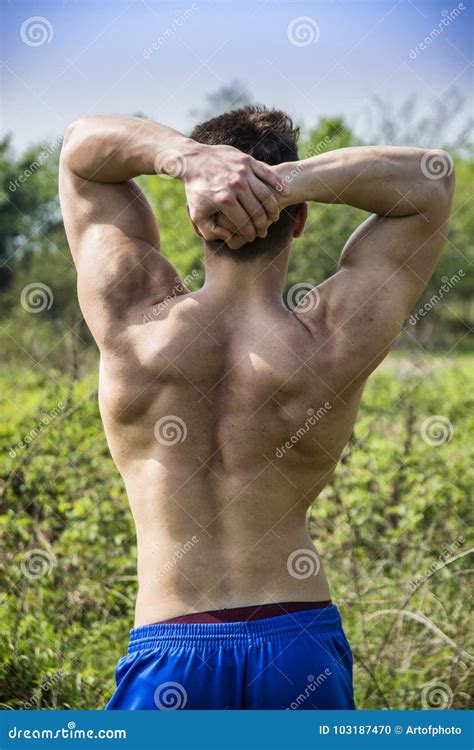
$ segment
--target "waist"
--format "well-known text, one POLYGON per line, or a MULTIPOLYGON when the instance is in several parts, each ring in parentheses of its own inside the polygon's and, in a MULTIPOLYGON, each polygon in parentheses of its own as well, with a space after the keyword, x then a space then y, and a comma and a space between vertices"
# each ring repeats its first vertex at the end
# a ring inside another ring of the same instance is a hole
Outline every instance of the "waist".
POLYGON ((209 623, 232 622, 247 622, 289 614, 307 610, 324 609, 332 604, 331 599, 326 601, 306 602, 292 602, 273 603, 254 606, 249 606, 207 611, 183 615, 164 621, 160 624, 183 623, 209 623))
MULTIPOLYGON (((135 625, 140 626, 172 620, 181 621, 198 616, 207 622, 225 621, 229 618, 234 619, 231 610, 242 609, 242 620, 254 619, 253 613, 264 607, 273 606, 275 602, 319 606, 320 601, 327 604, 331 598, 327 580, 322 569, 315 575, 300 579, 293 579, 287 572, 278 579, 274 572, 273 577, 263 575, 257 564, 253 575, 234 577, 227 579, 222 568, 218 571, 222 579, 216 583, 211 580, 215 571, 210 570, 207 582, 200 575, 191 580, 187 576, 183 580, 173 581, 150 587, 145 584, 140 585, 136 604, 135 625)), ((272 611, 271 616, 277 613, 272 611)))
POLYGON ((278 538, 269 533, 256 538, 249 528, 246 533, 239 529, 230 534, 226 528, 212 529, 213 533, 188 534, 187 542, 179 543, 152 533, 153 529, 138 533, 138 573, 139 587, 136 610, 136 625, 144 625, 199 612, 262 605, 277 602, 303 602, 326 601, 331 598, 321 559, 313 545, 304 522, 294 522, 279 530, 278 538))
POLYGON ((342 630, 341 617, 335 604, 326 607, 300 611, 295 613, 251 621, 208 623, 158 623, 134 628, 130 633, 128 653, 176 645, 182 646, 188 642, 194 646, 201 642, 210 647, 240 642, 255 643, 275 637, 293 640, 295 636, 311 628, 312 633, 336 632, 342 630))

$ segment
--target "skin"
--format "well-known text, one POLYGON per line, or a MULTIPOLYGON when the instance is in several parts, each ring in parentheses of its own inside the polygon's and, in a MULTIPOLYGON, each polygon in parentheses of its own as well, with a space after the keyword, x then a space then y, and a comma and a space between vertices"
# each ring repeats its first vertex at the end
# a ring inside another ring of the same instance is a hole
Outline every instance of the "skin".
POLYGON ((431 154, 420 149, 380 147, 342 149, 300 162, 269 167, 228 146, 202 146, 158 123, 119 117, 80 118, 67 131, 60 164, 60 198, 69 242, 78 272, 78 292, 82 311, 100 350, 100 409, 111 453, 125 483, 137 531, 139 588, 135 626, 140 626, 187 613, 272 602, 324 600, 330 598, 328 582, 306 528, 305 514, 329 480, 350 437, 367 377, 384 358, 434 270, 443 247, 453 191, 453 174, 434 180, 424 175, 420 163, 431 154), (161 253, 158 227, 150 206, 132 178, 155 172, 157 167, 183 180, 191 221, 206 240, 224 239, 237 255, 244 243, 266 235, 267 227, 290 205, 298 204, 293 236, 250 262, 218 256, 205 244, 206 281, 201 289, 192 293, 177 281, 178 273, 161 253), (324 203, 345 203, 373 213, 345 243, 337 273, 310 292, 294 310, 288 310, 281 297, 293 238, 302 234, 309 200, 324 203), (170 166, 170 148, 180 169, 170 166))

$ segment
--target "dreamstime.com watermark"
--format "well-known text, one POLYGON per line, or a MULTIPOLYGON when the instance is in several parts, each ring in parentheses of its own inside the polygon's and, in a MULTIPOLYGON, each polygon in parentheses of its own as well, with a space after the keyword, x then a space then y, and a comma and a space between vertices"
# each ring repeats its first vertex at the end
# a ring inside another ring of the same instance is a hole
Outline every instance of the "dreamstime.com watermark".
POLYGON ((313 425, 314 426, 331 408, 331 404, 326 401, 317 411, 311 408, 307 410, 308 416, 304 423, 283 445, 276 449, 275 454, 276 458, 280 458, 303 438, 305 437, 313 425))
POLYGON ((170 302, 178 296, 180 296, 186 291, 186 287, 191 281, 196 279, 199 275, 199 270, 194 269, 182 280, 177 277, 175 279, 175 284, 172 290, 162 301, 155 305, 150 313, 142 315, 142 320, 144 323, 151 322, 160 316, 161 313, 166 309, 170 302))
POLYGON ((38 171, 38 170, 62 144, 63 136, 59 137, 42 150, 39 153, 31 163, 25 168, 21 174, 9 182, 8 188, 10 192, 14 192, 32 176, 38 171))
POLYGON ((459 536, 456 541, 448 545, 446 544, 440 554, 426 570, 410 582, 409 587, 412 592, 416 591, 421 586, 435 573, 445 565, 446 561, 453 557, 456 552, 461 548, 465 541, 464 536, 459 536))
POLYGON ((147 584, 143 587, 140 588, 142 593, 144 588, 147 590, 151 588, 161 581, 163 577, 170 573, 174 568, 194 547, 200 540, 195 534, 191 538, 184 543, 176 543, 172 555, 162 567, 155 573, 147 584))
POLYGON ((18 708, 21 710, 36 710, 40 707, 40 703, 43 693, 50 692, 54 685, 58 682, 65 676, 65 672, 61 669, 60 669, 52 675, 43 678, 38 688, 37 687, 29 700, 21 704, 18 708))
POLYGON ((65 405, 60 401, 58 405, 49 411, 45 410, 41 410, 43 415, 34 427, 14 446, 13 446, 9 452, 10 457, 14 458, 18 456, 19 452, 25 450, 41 433, 48 426, 63 412, 65 405))
POLYGON ((62 740, 66 739, 75 740, 110 740, 114 741, 127 739, 127 731, 124 729, 100 729, 96 730, 90 729, 78 729, 75 721, 69 721, 67 726, 59 729, 22 729, 15 726, 8 730, 8 737, 13 740, 62 740))
POLYGON ((192 16, 199 8, 198 3, 194 3, 182 13, 175 17, 170 27, 169 27, 153 42, 151 46, 143 50, 143 57, 147 60, 172 37, 181 26, 192 17, 192 16))
POLYGON ((285 710, 298 710, 306 701, 332 674, 331 669, 327 668, 320 674, 316 677, 310 673, 307 677, 307 685, 303 693, 300 693, 297 697, 285 710))
MULTIPOLYGON (((316 144, 312 144, 305 158, 310 158, 314 156, 319 155, 327 150, 328 146, 332 143, 332 138, 328 134, 316 144)), ((303 162, 298 163, 304 163, 304 159, 303 162)))
POLYGON ((457 19, 462 12, 466 9, 465 5, 461 2, 454 8, 450 11, 444 10, 442 12, 442 17, 437 27, 433 28, 429 34, 413 48, 410 50, 409 57, 414 60, 422 52, 434 41, 441 35, 445 28, 449 26, 453 21, 457 19))
MULTIPOLYGON (((292 167, 288 173, 281 179, 281 183, 289 185, 303 171, 308 168, 307 159, 325 152, 332 141, 332 138, 328 135, 327 135, 316 144, 312 145, 306 156, 306 159, 296 162, 294 167, 292 167)), ((280 183, 275 187, 278 192, 282 192, 282 186, 280 183)))
POLYGON ((446 276, 441 277, 442 284, 436 293, 432 295, 428 301, 415 313, 411 315, 408 321, 410 325, 416 325, 417 322, 431 311, 444 297, 456 284, 460 282, 462 277, 466 275, 463 269, 458 269, 458 272, 449 278, 446 276))

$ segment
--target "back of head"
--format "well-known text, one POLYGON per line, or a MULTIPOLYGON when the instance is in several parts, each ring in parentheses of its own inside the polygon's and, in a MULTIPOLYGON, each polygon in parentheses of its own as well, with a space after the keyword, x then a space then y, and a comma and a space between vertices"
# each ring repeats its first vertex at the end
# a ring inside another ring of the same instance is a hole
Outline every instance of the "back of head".
MULTIPOLYGON (((273 165, 298 159, 297 143, 299 129, 293 125, 291 118, 282 111, 254 105, 248 105, 212 118, 196 126, 191 134, 191 138, 201 143, 209 145, 229 145, 249 154, 260 161, 273 165)), ((266 239, 257 238, 252 242, 245 245, 238 251, 230 250, 225 243, 218 241, 206 243, 216 254, 229 256, 237 260, 249 260, 266 253, 276 253, 287 245, 292 235, 297 207, 292 206, 282 211, 279 220, 270 225, 266 239)))

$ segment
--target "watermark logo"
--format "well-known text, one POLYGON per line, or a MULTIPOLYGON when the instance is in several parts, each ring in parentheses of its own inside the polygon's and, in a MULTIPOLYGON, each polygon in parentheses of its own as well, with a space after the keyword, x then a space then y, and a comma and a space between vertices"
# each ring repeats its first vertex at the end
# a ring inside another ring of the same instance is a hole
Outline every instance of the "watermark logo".
POLYGON ((429 34, 413 48, 410 50, 409 57, 414 60, 422 52, 438 37, 441 35, 445 28, 449 26, 466 8, 462 2, 450 11, 443 10, 441 19, 437 26, 433 28, 429 34))
POLYGON ((58 406, 49 411, 43 409, 41 419, 37 422, 36 426, 31 429, 9 452, 10 458, 15 458, 20 450, 24 450, 35 440, 45 427, 49 426, 59 415, 63 411, 64 407, 63 403, 59 401, 58 406))
POLYGON ((291 576, 296 579, 305 579, 318 574, 321 568, 321 564, 319 556, 315 550, 305 549, 300 549, 291 553, 287 560, 287 569, 291 576))
POLYGON ((179 179, 183 177, 185 173, 185 160, 181 152, 175 149, 165 149, 157 154, 154 163, 155 172, 163 178, 175 179, 179 179))
POLYGON ((34 16, 26 19, 21 26, 20 35, 24 44, 31 47, 38 47, 51 42, 53 37, 53 27, 51 23, 47 18, 40 16, 34 16))
POLYGON ((441 179, 452 174, 454 167, 453 161, 448 153, 442 150, 434 150, 426 151, 423 155, 421 161, 421 171, 426 178, 436 180, 441 179))
POLYGON ((275 454, 276 458, 282 458, 286 453, 289 450, 307 435, 311 427, 315 425, 331 408, 331 404, 326 401, 323 406, 319 407, 318 410, 311 408, 307 410, 308 416, 303 425, 299 427, 297 431, 282 445, 276 449, 275 454))
POLYGON ((46 148, 42 149, 36 157, 21 174, 9 183, 8 188, 10 192, 14 192, 34 174, 61 145, 63 137, 61 136, 51 143, 46 148))
POLYGON ((200 540, 196 535, 194 535, 184 543, 176 542, 172 555, 166 562, 152 577, 141 590, 148 590, 152 588, 174 569, 177 564, 187 555, 200 540))
POLYGON ((175 278, 175 284, 169 294, 152 309, 151 313, 142 315, 142 320, 144 323, 151 322, 155 319, 160 316, 161 312, 165 310, 173 299, 183 295, 187 290, 186 288, 188 284, 199 276, 199 272, 196 268, 182 280, 178 277, 175 278))
POLYGON ((433 416, 426 418, 423 422, 420 430, 421 436, 425 443, 432 446, 444 444, 452 439, 454 428, 452 424, 448 418, 441 415, 433 415, 433 416))
POLYGON ((277 185, 275 189, 279 192, 283 192, 283 187, 291 184, 296 177, 298 177, 301 172, 308 168, 306 159, 324 152, 328 149, 328 147, 332 140, 330 136, 327 135, 317 144, 312 145, 305 159, 294 163, 294 165, 281 180, 277 185))
POLYGON ((186 9, 183 13, 175 17, 170 27, 166 28, 164 32, 153 42, 151 46, 143 50, 143 56, 145 60, 150 59, 154 52, 161 48, 176 32, 182 24, 190 19, 195 12, 199 9, 199 5, 197 3, 193 3, 190 7, 186 9))
POLYGON ((445 566, 447 560, 450 560, 453 556, 461 547, 464 544, 465 540, 463 536, 459 536, 456 541, 449 545, 445 545, 442 551, 436 560, 434 560, 427 570, 426 570, 415 579, 410 582, 410 588, 413 593, 415 591, 421 586, 434 574, 439 570, 445 566))
POLYGON ((303 703, 323 684, 332 674, 331 669, 327 668, 323 672, 315 677, 312 673, 307 675, 307 684, 304 691, 297 696, 285 710, 298 710, 303 703))
POLYGON ((159 685, 154 694, 154 700, 156 707, 160 710, 176 710, 183 709, 187 702, 187 693, 183 685, 177 682, 169 681, 159 685))
POLYGON ((99 729, 96 731, 92 729, 83 729, 78 727, 74 721, 69 721, 67 725, 59 728, 25 729, 14 726, 8 730, 8 737, 13 740, 42 740, 46 742, 43 747, 47 746, 51 747, 54 740, 62 739, 65 740, 127 740, 127 732, 123 729, 99 729))
POLYGON ((293 311, 298 307, 298 312, 308 313, 314 310, 318 307, 320 300, 320 296, 318 291, 312 283, 303 282, 293 285, 288 291, 286 297, 287 306, 293 311))
POLYGON ((32 549, 24 555, 20 563, 20 568, 23 575, 30 580, 37 580, 45 576, 50 574, 53 568, 56 564, 56 559, 51 553, 43 549, 32 549))
POLYGON ((25 710, 38 709, 40 701, 44 692, 50 691, 54 686, 58 682, 67 674, 60 668, 57 672, 50 676, 43 678, 38 688, 33 693, 30 699, 26 702, 22 703, 19 707, 20 710, 25 710))
POLYGON ((453 692, 449 686, 449 685, 443 682, 432 682, 423 686, 421 693, 421 701, 424 709, 445 710, 451 707, 454 699, 453 692))
POLYGON ((310 148, 305 158, 309 158, 313 156, 318 155, 327 150, 333 139, 328 135, 327 135, 316 144, 311 144, 310 148))
POLYGON ((40 282, 34 282, 25 286, 22 290, 20 298, 21 305, 26 312, 33 313, 40 313, 51 308, 53 304, 54 298, 51 288, 45 284, 40 282))
POLYGON ((462 280, 460 279, 466 275, 463 269, 457 269, 459 271, 449 278, 446 276, 441 277, 442 284, 437 293, 433 294, 427 302, 415 313, 411 315, 408 321, 410 325, 416 325, 416 323, 435 307, 454 286, 462 280))
POLYGON ((160 444, 169 446, 184 442, 187 436, 187 426, 183 419, 175 415, 168 415, 159 419, 155 424, 154 432, 155 438, 160 444))
POLYGON ((288 25, 287 30, 287 37, 291 44, 297 47, 303 47, 317 42, 320 35, 320 29, 315 19, 307 16, 295 17, 288 25))

